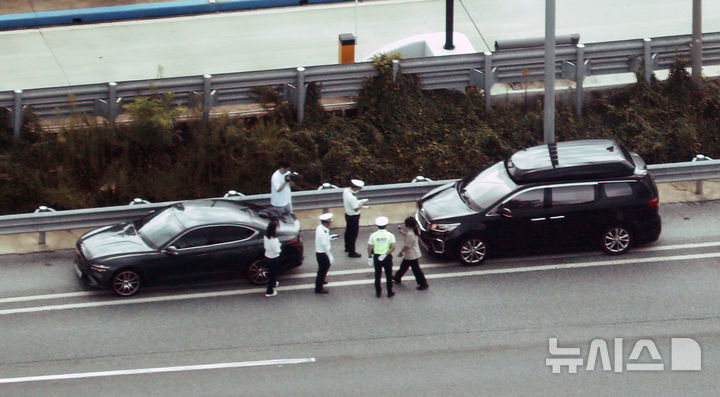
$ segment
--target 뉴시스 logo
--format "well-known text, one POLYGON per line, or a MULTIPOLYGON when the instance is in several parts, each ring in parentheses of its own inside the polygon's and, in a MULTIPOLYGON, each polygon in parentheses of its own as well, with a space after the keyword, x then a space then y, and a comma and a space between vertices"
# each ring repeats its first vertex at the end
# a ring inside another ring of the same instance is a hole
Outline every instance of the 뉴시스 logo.
MULTIPOLYGON (((650 339, 638 339, 634 344, 626 360, 623 349, 623 338, 613 338, 613 362, 611 363, 608 343, 603 339, 593 339, 590 343, 584 367, 586 371, 595 371, 598 363, 603 371, 612 371, 619 374, 625 371, 663 371, 667 369, 663 357, 667 357, 667 352, 662 356, 654 341, 650 339), (645 362, 649 356, 651 362, 645 362)), ((683 338, 670 338, 670 371, 701 371, 702 363, 702 354, 700 346, 694 339, 681 337, 683 338)), ((561 373, 564 366, 569 374, 575 374, 584 363, 580 347, 558 347, 558 338, 549 338, 549 354, 553 357, 546 358, 546 365, 551 367, 553 374, 561 373)))

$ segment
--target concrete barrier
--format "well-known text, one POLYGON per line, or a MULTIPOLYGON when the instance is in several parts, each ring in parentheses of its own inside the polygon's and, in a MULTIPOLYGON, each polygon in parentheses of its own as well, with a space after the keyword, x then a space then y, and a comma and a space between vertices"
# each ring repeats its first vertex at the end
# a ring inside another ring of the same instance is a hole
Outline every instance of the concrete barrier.
MULTIPOLYGON (((129 5, 89 8, 16 14, 0 15, 0 29, 14 29, 58 25, 65 25, 148 18, 165 17, 205 13, 289 6, 297 6, 302 2, 298 0, 183 0, 129 5)), ((310 3, 338 2, 352 0, 311 0, 310 3)))

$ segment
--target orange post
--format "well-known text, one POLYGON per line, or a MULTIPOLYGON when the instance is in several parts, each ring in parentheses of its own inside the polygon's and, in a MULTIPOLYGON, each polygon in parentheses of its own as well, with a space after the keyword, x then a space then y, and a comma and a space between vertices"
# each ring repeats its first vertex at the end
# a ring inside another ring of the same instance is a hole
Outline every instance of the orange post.
POLYGON ((356 40, 354 35, 349 33, 344 34, 339 34, 339 64, 354 63, 355 61, 355 42, 356 40))

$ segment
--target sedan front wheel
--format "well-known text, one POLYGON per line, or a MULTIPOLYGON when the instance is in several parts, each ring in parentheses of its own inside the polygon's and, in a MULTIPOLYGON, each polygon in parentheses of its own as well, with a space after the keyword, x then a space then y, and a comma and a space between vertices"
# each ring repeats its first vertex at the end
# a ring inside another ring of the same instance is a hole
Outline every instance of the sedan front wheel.
POLYGON ((141 283, 141 277, 139 273, 133 270, 126 269, 120 271, 113 276, 111 280, 111 288, 115 294, 125 297, 133 295, 140 289, 141 283))

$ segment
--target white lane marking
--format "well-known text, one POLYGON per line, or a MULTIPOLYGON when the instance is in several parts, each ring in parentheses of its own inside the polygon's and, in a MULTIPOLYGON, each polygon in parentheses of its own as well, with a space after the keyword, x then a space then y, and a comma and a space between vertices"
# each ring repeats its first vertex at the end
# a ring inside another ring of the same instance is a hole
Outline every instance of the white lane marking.
MULTIPOLYGON (((22 302, 38 300, 47 300, 107 294, 103 291, 87 291, 85 292, 76 292, 16 297, 4 298, 0 298, 0 304, 7 303, 22 302)), ((676 250, 715 247, 720 246, 720 241, 716 242, 711 242, 684 244, 668 245, 633 249, 631 252, 649 252, 669 250, 676 250)), ((365 268, 333 271, 328 272, 330 276, 337 276, 370 273, 374 271, 372 267, 365 268)), ((283 276, 283 279, 292 279, 313 278, 317 275, 314 271, 305 273, 294 274, 283 276)), ((429 269, 449 266, 453 263, 445 263, 441 264, 422 264, 422 267, 429 269)))
POLYGON ((107 293, 103 291, 86 291, 84 292, 79 292, 63 293, 42 295, 32 296, 28 296, 5 298, 0 298, 0 304, 5 303, 20 302, 38 300, 45 300, 66 298, 73 297, 89 296, 107 293))
POLYGON ((640 248, 634 249, 630 252, 646 252, 668 250, 674 250, 699 248, 703 248, 720 246, 720 242, 706 242, 704 243, 680 244, 674 245, 670 245, 650 247, 640 248))
POLYGON ((0 384, 17 383, 86 378, 116 376, 126 375, 149 374, 174 372, 207 370, 262 366, 285 365, 291 365, 316 362, 316 358, 301 358, 299 359, 284 359, 257 361, 222 363, 198 365, 167 367, 135 369, 93 372, 63 374, 40 376, 36 376, 9 378, 0 379, 0 384))
MULTIPOLYGON (((697 260, 720 257, 720 252, 696 254, 648 258, 623 259, 608 261, 582 262, 553 265, 543 265, 513 268, 469 271, 463 271, 452 273, 444 273, 425 275, 430 279, 436 279, 477 276, 567 269, 609 266, 644 263, 697 260)), ((265 287, 259 288, 213 292, 184 294, 156 297, 121 299, 109 301, 31 307, 12 309, 0 310, 0 315, 65 310, 95 307, 125 305, 156 302, 196 299, 253 294, 259 294, 265 291, 265 287)), ((375 283, 371 278, 363 280, 357 280, 330 282, 327 286, 342 286, 365 285, 375 283)), ((278 288, 281 291, 301 290, 314 288, 314 284, 303 284, 283 287, 278 288)))

